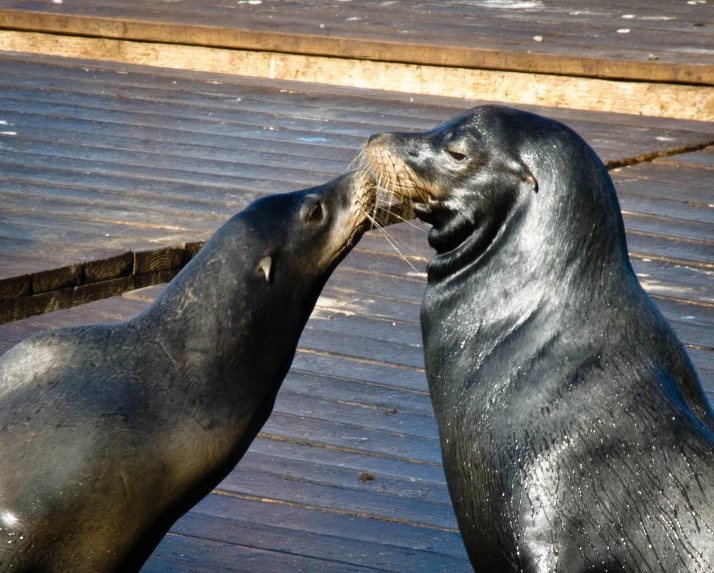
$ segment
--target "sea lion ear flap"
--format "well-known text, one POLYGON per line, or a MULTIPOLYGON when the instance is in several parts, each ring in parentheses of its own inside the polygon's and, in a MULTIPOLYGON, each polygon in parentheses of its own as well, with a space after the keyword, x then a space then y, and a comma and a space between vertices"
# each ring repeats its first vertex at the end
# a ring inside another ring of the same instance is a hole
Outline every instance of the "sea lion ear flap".
POLYGON ((271 281, 272 259, 269 255, 260 260, 258 266, 256 270, 259 274, 263 274, 267 282, 270 283, 271 281))
POLYGON ((538 193, 538 183, 534 176, 526 164, 522 162, 521 166, 522 170, 522 181, 530 184, 534 192, 538 193))

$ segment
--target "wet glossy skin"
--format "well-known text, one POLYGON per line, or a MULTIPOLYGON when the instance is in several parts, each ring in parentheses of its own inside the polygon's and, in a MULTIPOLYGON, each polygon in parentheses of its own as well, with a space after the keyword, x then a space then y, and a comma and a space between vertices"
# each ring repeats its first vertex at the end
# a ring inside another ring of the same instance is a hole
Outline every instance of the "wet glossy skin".
POLYGON ((365 225, 362 207, 368 205, 370 192, 360 176, 349 174, 318 188, 257 200, 222 227, 152 305, 136 318, 119 325, 66 328, 44 333, 22 342, 0 359, 0 571, 31 572, 138 571, 170 526, 214 487, 238 462, 271 412, 278 389, 291 364, 299 336, 330 273, 358 239, 365 225))
POLYGON ((672 330, 639 285, 629 263, 622 220, 612 182, 599 159, 580 137, 558 122, 506 108, 491 106, 473 109, 428 133, 378 135, 364 152, 379 180, 415 202, 416 215, 434 226, 428 239, 437 252, 428 267, 429 281, 421 312, 427 374, 439 430, 448 486, 471 562, 477 571, 663 571, 714 571, 714 446, 712 414, 691 363, 672 330))

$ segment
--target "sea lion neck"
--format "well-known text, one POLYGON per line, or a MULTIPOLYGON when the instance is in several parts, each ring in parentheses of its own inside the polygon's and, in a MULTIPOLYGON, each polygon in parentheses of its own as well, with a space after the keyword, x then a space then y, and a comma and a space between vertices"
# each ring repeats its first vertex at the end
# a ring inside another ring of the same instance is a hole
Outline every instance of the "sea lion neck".
POLYGON ((148 310, 135 319, 154 332, 156 343, 183 373, 188 384, 200 388, 204 380, 209 383, 207 372, 221 371, 224 385, 211 384, 221 393, 227 388, 241 392, 248 391, 254 382, 271 378, 289 367, 299 335, 310 313, 294 311, 300 308, 312 308, 322 285, 312 285, 306 278, 296 278, 291 294, 278 292, 279 287, 265 279, 265 259, 280 262, 281 252, 278 238, 274 242, 259 240, 251 222, 251 213, 241 213, 233 218, 212 237, 148 310), (275 348, 289 349, 284 356, 276 355, 275 348), (246 364, 253 364, 251 375, 246 376, 246 364), (303 298, 307 291, 310 302, 303 298), (245 332, 251 332, 252 336, 246 337, 245 332))
MULTIPOLYGON (((485 199, 489 192, 483 189, 476 194, 463 195, 463 199, 451 200, 439 207, 431 209, 415 206, 415 212, 420 219, 432 225, 428 238, 429 245, 437 252, 427 266, 427 272, 430 280, 436 282, 463 271, 468 268, 472 272, 478 272, 478 267, 484 264, 484 256, 503 239, 504 231, 512 218, 517 217, 519 197, 516 188, 513 193, 499 193, 485 199)), ((517 224, 516 220, 511 225, 517 224)))

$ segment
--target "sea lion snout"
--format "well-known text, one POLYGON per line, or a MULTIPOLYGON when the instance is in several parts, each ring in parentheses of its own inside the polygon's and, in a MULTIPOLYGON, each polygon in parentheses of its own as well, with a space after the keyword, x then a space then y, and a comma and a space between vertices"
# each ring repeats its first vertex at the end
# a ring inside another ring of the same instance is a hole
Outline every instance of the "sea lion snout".
POLYGON ((430 158, 433 154, 430 143, 419 134, 399 133, 380 133, 370 137, 362 152, 366 168, 374 177, 378 189, 385 190, 394 195, 400 200, 408 204, 417 203, 427 203, 432 200, 441 198, 439 185, 433 176, 434 172, 430 158))
POLYGON ((390 133, 379 133, 371 135, 368 139, 368 145, 379 145, 384 143, 389 137, 390 133))
MULTIPOLYGON (((375 197, 375 185, 372 176, 363 170, 357 170, 346 174, 324 185, 303 191, 298 216, 301 234, 325 233, 326 238, 322 240, 321 253, 315 260, 320 260, 320 266, 327 267, 337 263, 356 243, 370 225, 370 213, 373 208, 375 197)), ((318 234, 311 242, 318 239, 318 234)))

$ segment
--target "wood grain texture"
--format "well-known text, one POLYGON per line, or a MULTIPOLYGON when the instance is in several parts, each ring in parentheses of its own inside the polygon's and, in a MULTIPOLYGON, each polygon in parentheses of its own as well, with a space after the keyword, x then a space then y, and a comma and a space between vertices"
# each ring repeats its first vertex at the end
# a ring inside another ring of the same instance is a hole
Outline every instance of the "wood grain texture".
POLYGON ((173 44, 405 63, 409 64, 516 71, 547 74, 646 81, 714 84, 714 67, 711 50, 713 14, 707 3, 690 5, 664 4, 655 0, 641 1, 625 8, 613 1, 599 2, 585 9, 577 2, 477 2, 467 3, 350 1, 264 1, 259 4, 218 1, 186 2, 157 2, 149 8, 139 1, 39 4, 30 0, 6 0, 0 13, 0 26, 8 29, 173 44))
POLYGON ((14 52, 35 53, 77 58, 93 58, 98 60, 218 73, 228 73, 254 77, 309 82, 419 94, 446 96, 468 99, 477 98, 514 104, 542 105, 575 109, 630 113, 634 110, 643 115, 707 121, 714 121, 714 88, 710 85, 696 85, 639 81, 626 82, 617 80, 482 69, 404 63, 366 59, 353 59, 273 52, 216 48, 178 44, 165 44, 27 32, 0 31, 0 49, 14 52))
MULTIPOLYGON (((1 305, 8 319, 89 300, 157 281, 137 278, 147 273, 175 273, 228 217, 258 197, 318 184, 344 171, 367 136, 381 130, 425 130, 479 101, 469 101, 267 80, 43 57, 0 55, 0 163, 0 299, 30 298, 1 305)), ((712 300, 706 282, 711 266, 711 186, 707 164, 710 153, 706 149, 615 172, 634 257, 656 261, 650 281, 654 293, 702 303, 712 300)), ((701 147, 714 138, 714 124, 526 106, 530 110, 560 118, 584 136, 611 166, 701 147)), ((350 293, 358 283, 377 297, 396 292, 415 302, 421 297, 420 282, 398 282, 390 261, 367 253, 335 277, 334 299, 345 311, 355 304, 350 293), (380 281, 364 280, 374 271, 370 257, 379 269, 380 281)), ((416 253, 422 269, 431 253, 418 237, 406 234, 405 238, 416 253)), ((363 251, 394 252, 387 242, 366 238, 363 251)), ((412 304, 396 300, 393 311, 408 317, 412 304)), ((315 336, 313 352, 324 352, 331 340, 315 336)), ((377 318, 383 314, 380 304, 366 303, 377 318)))
MULTIPOLYGON (((270 571, 382 571, 435 573, 470 571, 455 523, 441 466, 439 446, 422 361, 419 322, 419 301, 425 278, 390 251, 385 236, 372 230, 342 264, 326 286, 302 336, 292 368, 278 396, 272 416, 237 468, 206 498, 175 524, 143 570, 148 571, 270 571)), ((0 326, 0 353, 14 342, 47 328, 123 320, 138 314, 162 292, 162 284, 104 300, 0 326)), ((665 298, 655 301, 685 343, 711 397, 714 393, 714 306, 665 298)), ((429 256, 425 224, 394 224, 388 231, 410 253, 409 260, 420 270, 429 256)))

